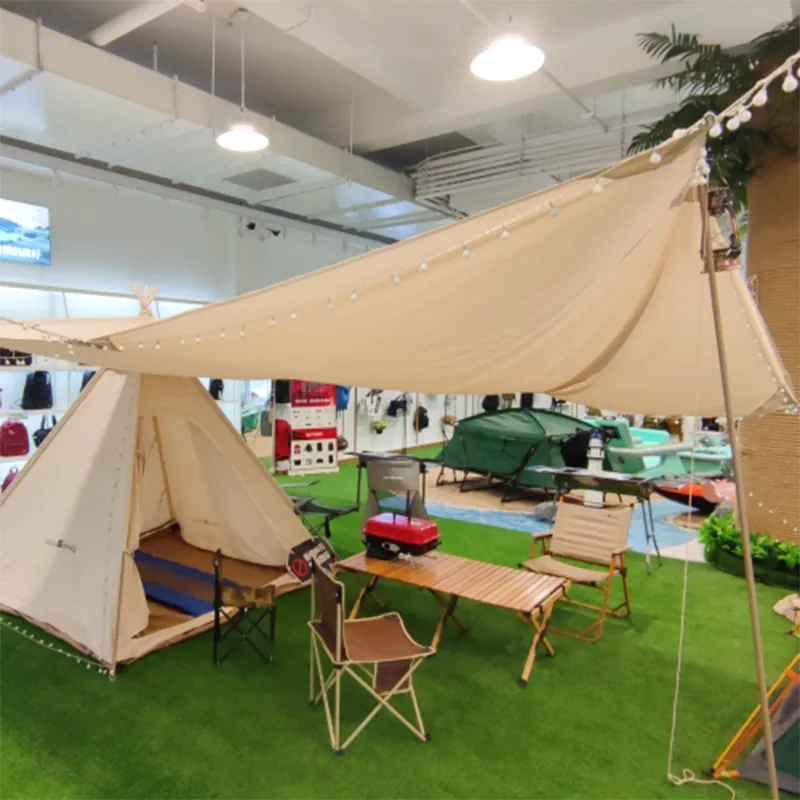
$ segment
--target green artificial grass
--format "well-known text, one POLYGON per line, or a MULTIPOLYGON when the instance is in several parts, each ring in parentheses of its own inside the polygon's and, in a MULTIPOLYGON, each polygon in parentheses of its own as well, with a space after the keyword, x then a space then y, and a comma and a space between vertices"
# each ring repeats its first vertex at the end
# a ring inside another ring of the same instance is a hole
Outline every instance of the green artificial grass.
MULTIPOLYGON (((7 798, 592 798, 726 797, 724 789, 712 786, 673 787, 665 777, 679 626, 683 563, 668 561, 648 577, 642 556, 629 559, 633 614, 629 621, 608 620, 602 641, 591 645, 553 634, 556 658, 540 653, 527 689, 517 686, 531 631, 509 612, 463 601, 458 608, 470 632, 447 626, 437 657, 423 664, 416 677, 419 702, 433 741, 422 744, 386 712, 380 713, 342 758, 331 754, 323 710, 308 705, 308 592, 299 592, 279 600, 276 662, 268 668, 245 646, 219 667, 212 666, 210 633, 144 657, 111 681, 3 627, 0 638, 0 797, 7 798)), ((702 776, 757 701, 744 581, 702 565, 690 565, 684 666, 675 765, 702 776)), ((527 534, 441 520, 444 551, 513 566, 529 551, 527 534)), ((423 643, 431 637, 440 609, 428 594, 388 582, 380 589, 383 600, 403 614, 410 632, 423 643)), ((797 641, 786 635, 787 622, 769 609, 786 590, 759 587, 768 674, 772 682, 794 653, 797 641)), ((322 478, 313 493, 333 502, 353 502, 355 467, 346 465, 339 474, 322 478)), ((356 514, 335 521, 333 543, 342 557, 359 550, 359 518, 356 514)), ((344 693, 344 726, 357 723, 369 707, 367 694, 351 683, 344 693)), ((739 780, 735 788, 740 798, 768 797, 767 788, 739 780)), ((557 607, 553 621, 560 625, 583 623, 574 609, 557 607)), ((360 582, 347 576, 350 603, 360 582)))

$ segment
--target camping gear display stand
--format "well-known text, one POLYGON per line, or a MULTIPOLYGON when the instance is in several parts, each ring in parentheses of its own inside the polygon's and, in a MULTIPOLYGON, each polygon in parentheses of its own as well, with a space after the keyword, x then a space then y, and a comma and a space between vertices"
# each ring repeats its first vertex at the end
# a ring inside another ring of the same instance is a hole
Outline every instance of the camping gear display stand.
POLYGON ((281 475, 304 475, 338 472, 338 439, 336 411, 336 385, 290 380, 275 382, 273 457, 275 473, 281 475))
MULTIPOLYGON (((744 488, 740 483, 736 497, 737 516, 742 533, 741 537, 746 580, 748 589, 748 600, 760 700, 765 749, 771 794, 774 800, 778 800, 778 784, 769 706, 769 695, 766 679, 750 538, 750 532, 744 488)), ((702 243, 705 266, 708 277, 725 411, 729 429, 729 437, 733 455, 734 473, 741 482, 743 474, 741 452, 733 410, 719 298, 716 257, 712 249, 711 233, 709 227, 710 205, 714 196, 706 190, 698 192, 703 211, 704 227, 702 243)))

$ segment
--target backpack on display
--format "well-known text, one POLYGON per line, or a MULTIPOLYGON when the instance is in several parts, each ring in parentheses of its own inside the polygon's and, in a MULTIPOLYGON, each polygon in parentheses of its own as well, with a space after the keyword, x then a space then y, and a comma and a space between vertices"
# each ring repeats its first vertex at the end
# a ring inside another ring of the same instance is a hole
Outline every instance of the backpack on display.
POLYGON ((493 395, 486 395, 482 402, 482 408, 484 412, 494 412, 500 409, 500 397, 495 394, 493 395))
POLYGON ((423 406, 419 406, 416 411, 414 417, 414 428, 416 432, 421 432, 430 426, 429 417, 427 409, 423 406))
POLYGON ((13 481, 17 476, 19 471, 16 467, 13 467, 6 475, 0 486, 0 493, 4 493, 10 486, 13 481))
POLYGON ((30 443, 27 429, 21 421, 14 419, 7 419, 0 426, 0 457, 15 457, 28 455, 30 448, 30 443))
POLYGON ((92 379, 97 371, 89 370, 83 373, 81 382, 80 391, 84 389, 92 379))
POLYGON ((18 351, 5 348, 0 348, 0 367, 5 366, 30 366, 33 362, 33 358, 31 354, 22 351, 18 351))
POLYGON ((351 388, 348 386, 342 386, 336 385, 336 408, 337 412, 342 412, 347 410, 349 403, 351 388))
POLYGON ((224 383, 222 379, 211 379, 209 386, 209 392, 214 399, 218 401, 222 399, 223 394, 224 390, 224 383))
POLYGON ((395 418, 402 412, 403 415, 407 414, 409 403, 408 395, 402 394, 390 401, 386 412, 388 416, 395 418))
POLYGON ((42 417, 42 422, 39 428, 34 432, 32 437, 34 444, 37 448, 40 447, 48 435, 50 433, 57 423, 57 419, 54 415, 51 417, 52 423, 48 428, 47 421, 47 417, 46 415, 42 417))
POLYGON ((36 371, 26 376, 21 405, 22 409, 29 410, 41 410, 53 408, 53 393, 51 376, 49 372, 43 371, 36 371))

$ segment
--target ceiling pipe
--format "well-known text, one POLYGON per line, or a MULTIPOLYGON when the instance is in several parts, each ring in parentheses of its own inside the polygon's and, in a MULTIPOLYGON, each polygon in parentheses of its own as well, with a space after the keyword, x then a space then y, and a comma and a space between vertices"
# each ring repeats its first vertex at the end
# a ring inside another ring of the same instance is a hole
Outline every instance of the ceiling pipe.
MULTIPOLYGON (((570 90, 565 86, 548 70, 544 66, 538 71, 546 78, 561 92, 566 96, 575 104, 582 109, 585 114, 599 125, 605 133, 609 131, 609 126, 595 114, 594 110, 588 106, 570 90)), ((475 18, 491 31, 496 31, 496 25, 489 20, 485 15, 476 8, 470 0, 460 0, 463 6, 472 13, 475 18)))
POLYGON ((120 38, 162 16, 178 6, 185 5, 201 13, 206 10, 205 3, 200 0, 146 0, 130 8, 99 26, 85 36, 85 40, 98 47, 105 47, 120 38))

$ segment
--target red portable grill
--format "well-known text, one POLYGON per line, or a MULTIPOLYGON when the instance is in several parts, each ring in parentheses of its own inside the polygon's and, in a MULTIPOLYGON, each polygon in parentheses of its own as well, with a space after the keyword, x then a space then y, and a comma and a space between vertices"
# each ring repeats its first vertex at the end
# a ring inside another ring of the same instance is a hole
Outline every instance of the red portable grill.
POLYGON ((390 560, 401 554, 419 556, 436 548, 441 543, 437 524, 432 521, 389 512, 385 512, 370 518, 366 521, 363 531, 363 540, 367 547, 367 557, 390 560))

